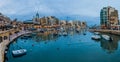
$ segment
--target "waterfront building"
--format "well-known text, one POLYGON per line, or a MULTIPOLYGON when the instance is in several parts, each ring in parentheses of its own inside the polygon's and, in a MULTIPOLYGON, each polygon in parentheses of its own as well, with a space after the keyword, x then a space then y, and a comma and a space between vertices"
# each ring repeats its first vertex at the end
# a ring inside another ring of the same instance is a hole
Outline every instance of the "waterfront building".
POLYGON ((32 19, 34 24, 34 28, 38 28, 36 29, 43 28, 57 28, 61 27, 68 28, 70 27, 75 28, 76 27, 77 28, 81 28, 81 27, 85 28, 86 26, 86 22, 82 22, 78 20, 73 20, 70 22, 67 20, 60 20, 54 16, 49 16, 39 17, 39 15, 40 14, 36 13, 36 16, 32 19))
POLYGON ((48 28, 53 27, 57 27, 59 24, 59 19, 54 16, 49 16, 45 17, 45 16, 40 18, 38 13, 37 12, 35 18, 34 16, 32 20, 33 20, 34 25, 35 29, 36 27, 37 29, 42 27, 43 28, 47 28, 50 27, 48 28))
POLYGON ((81 22, 78 20, 74 20, 73 22, 73 26, 77 27, 75 28, 80 28, 81 25, 82 27, 82 22, 81 22))
POLYGON ((71 26, 73 26, 73 21, 71 19, 69 22, 68 20, 68 25, 71 26))
POLYGON ((34 28, 34 24, 32 20, 27 20, 23 22, 24 30, 28 30, 29 29, 34 28))
POLYGON ((59 19, 58 19, 54 16, 49 16, 48 19, 48 24, 53 25, 58 25, 59 23, 59 19))
POLYGON ((4 31, 5 30, 13 28, 11 27, 13 26, 9 24, 11 24, 11 21, 9 17, 5 16, 1 13, 0 14, 0 31, 4 31))
POLYGON ((81 23, 81 28, 86 28, 87 27, 87 23, 84 21, 82 22, 81 23))
POLYGON ((112 27, 119 24, 118 15, 118 10, 117 10, 114 8, 110 6, 106 7, 103 7, 100 12, 100 20, 101 28, 104 29, 113 29, 115 27, 112 27))
POLYGON ((40 25, 44 26, 47 25, 47 19, 44 15, 44 17, 40 18, 39 23, 40 21, 40 25))
POLYGON ((65 20, 61 20, 60 23, 61 27, 62 26, 66 25, 66 21, 65 20))

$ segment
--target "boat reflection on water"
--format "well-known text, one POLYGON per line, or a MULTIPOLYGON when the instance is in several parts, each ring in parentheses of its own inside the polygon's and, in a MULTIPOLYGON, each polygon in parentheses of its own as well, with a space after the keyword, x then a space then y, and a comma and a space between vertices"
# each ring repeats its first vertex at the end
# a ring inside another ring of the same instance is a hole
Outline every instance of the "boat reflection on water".
MULTIPOLYGON (((57 32, 57 34, 56 31, 47 31, 43 33, 37 33, 35 37, 34 35, 32 39, 36 41, 36 42, 45 41, 51 41, 49 40, 54 41, 56 40, 60 37, 65 35, 61 35, 58 34, 62 32, 57 32), (55 35, 56 33, 57 35, 55 35)), ((69 31, 67 32, 68 34, 66 35, 71 35, 72 36, 79 33, 76 33, 78 32, 73 31, 69 31)), ((86 33, 81 30, 80 31, 79 34, 86 33)), ((61 33, 63 34, 63 32, 61 33)))
POLYGON ((111 54, 109 53, 114 53, 118 48, 118 43, 120 39, 119 36, 111 35, 109 36, 113 37, 113 41, 106 41, 102 39, 101 41, 100 39, 100 45, 103 49, 104 50, 108 53, 111 54))

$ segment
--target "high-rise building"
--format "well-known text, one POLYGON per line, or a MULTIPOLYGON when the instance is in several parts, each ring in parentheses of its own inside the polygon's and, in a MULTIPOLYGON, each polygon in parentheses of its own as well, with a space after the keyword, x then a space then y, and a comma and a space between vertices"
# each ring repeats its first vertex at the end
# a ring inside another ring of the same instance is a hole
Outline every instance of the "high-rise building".
POLYGON ((107 28, 111 29, 113 27, 111 26, 118 25, 119 24, 118 15, 118 10, 117 10, 114 8, 110 6, 106 7, 103 7, 103 9, 101 9, 100 16, 100 20, 101 28, 105 28, 103 29, 107 28))

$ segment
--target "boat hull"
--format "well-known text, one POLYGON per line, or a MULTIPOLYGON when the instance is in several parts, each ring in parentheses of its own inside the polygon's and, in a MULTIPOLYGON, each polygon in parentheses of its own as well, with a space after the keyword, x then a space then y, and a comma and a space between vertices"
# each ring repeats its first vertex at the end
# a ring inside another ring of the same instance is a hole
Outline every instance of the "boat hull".
POLYGON ((21 50, 16 50, 12 51, 12 55, 15 57, 26 55, 27 50, 25 49, 19 49, 21 50))

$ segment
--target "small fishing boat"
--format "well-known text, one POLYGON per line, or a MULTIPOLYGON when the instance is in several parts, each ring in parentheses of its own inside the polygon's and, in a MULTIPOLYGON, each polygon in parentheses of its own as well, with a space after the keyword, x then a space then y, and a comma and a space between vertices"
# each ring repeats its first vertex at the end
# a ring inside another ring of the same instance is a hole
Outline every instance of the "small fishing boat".
POLYGON ((26 49, 21 49, 19 50, 13 50, 12 52, 13 56, 19 56, 24 55, 28 52, 27 51, 26 49))
POLYGON ((108 41, 112 41, 113 40, 110 36, 106 35, 102 35, 102 38, 108 41))
POLYGON ((67 32, 63 32, 63 36, 67 36, 68 35, 67 32))
POLYGON ((93 35, 91 38, 94 40, 100 40, 102 38, 98 35, 93 35))

